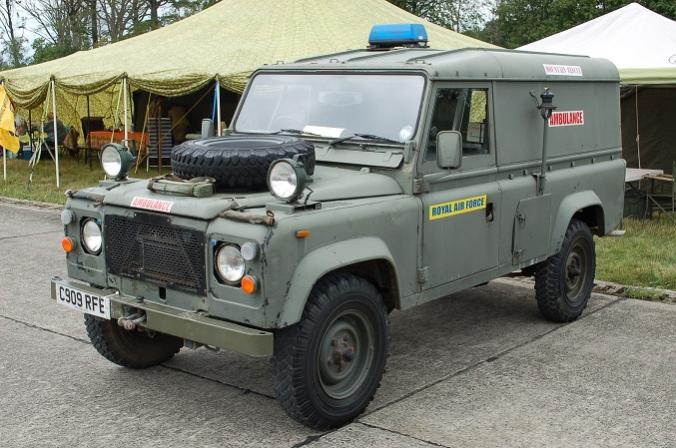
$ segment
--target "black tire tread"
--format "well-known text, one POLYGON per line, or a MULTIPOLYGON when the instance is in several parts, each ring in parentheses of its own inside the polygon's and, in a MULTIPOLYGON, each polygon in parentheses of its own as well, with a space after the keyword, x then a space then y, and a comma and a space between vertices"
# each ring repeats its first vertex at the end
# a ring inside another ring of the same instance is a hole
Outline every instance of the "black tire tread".
MULTIPOLYGON (((535 287, 537 304, 542 315, 547 319, 554 322, 565 323, 576 320, 581 314, 586 306, 588 297, 581 309, 573 311, 567 308, 563 302, 562 297, 561 273, 564 267, 563 265, 566 261, 564 257, 568 247, 577 233, 581 232, 585 234, 591 242, 592 251, 591 270, 592 286, 595 270, 595 263, 593 235, 586 223, 574 218, 568 226, 560 252, 551 256, 537 265, 535 272, 535 287)), ((591 295, 591 285, 587 294, 591 295)))
POLYGON ((171 359, 183 347, 183 341, 173 336, 157 333, 153 339, 139 340, 139 344, 132 349, 121 341, 119 332, 128 331, 119 327, 115 321, 102 319, 85 314, 85 325, 87 333, 94 348, 105 358, 114 363, 124 367, 135 369, 142 369, 154 366, 171 359))
MULTIPOLYGON (((309 337, 309 328, 318 320, 318 316, 324 308, 331 305, 331 298, 335 296, 346 289, 356 288, 368 292, 368 296, 379 298, 378 305, 386 317, 387 311, 379 291, 369 282, 363 278, 348 274, 332 274, 321 281, 316 285, 310 298, 307 303, 300 323, 280 330, 275 335, 275 355, 272 359, 274 389, 279 403, 289 416, 302 423, 313 428, 324 430, 341 425, 346 422, 328 419, 314 412, 312 405, 307 396, 306 390, 299 367, 300 361, 299 356, 302 352, 302 348, 307 346, 309 337)), ((384 369, 389 353, 389 324, 384 335, 386 349, 384 355, 385 362, 378 374, 376 385, 369 397, 358 409, 354 409, 354 418, 362 413, 373 399, 377 390, 380 386, 384 369)))
MULTIPOLYGON (((198 177, 213 177, 216 181, 216 189, 265 189, 267 185, 267 175, 270 164, 274 161, 283 158, 292 158, 297 155, 304 155, 305 168, 309 175, 313 173, 315 164, 314 147, 311 143, 295 137, 283 136, 265 137, 275 140, 278 144, 263 143, 239 149, 227 136, 218 138, 192 141, 187 141, 177 146, 172 149, 171 160, 173 173, 177 176, 184 179, 190 179, 198 177)), ((255 143, 255 135, 248 139, 255 143)), ((238 135, 237 139, 244 138, 238 135)))

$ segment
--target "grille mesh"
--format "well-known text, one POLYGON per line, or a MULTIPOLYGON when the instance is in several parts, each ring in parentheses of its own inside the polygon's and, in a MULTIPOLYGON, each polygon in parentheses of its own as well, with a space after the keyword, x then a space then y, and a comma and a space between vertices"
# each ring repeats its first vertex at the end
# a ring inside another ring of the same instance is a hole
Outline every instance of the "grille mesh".
POLYGON ((169 218, 145 213, 136 213, 133 218, 115 215, 106 215, 104 219, 104 232, 106 260, 109 273, 124 277, 138 279, 169 288, 206 295, 205 238, 204 232, 176 226, 170 223, 169 218))

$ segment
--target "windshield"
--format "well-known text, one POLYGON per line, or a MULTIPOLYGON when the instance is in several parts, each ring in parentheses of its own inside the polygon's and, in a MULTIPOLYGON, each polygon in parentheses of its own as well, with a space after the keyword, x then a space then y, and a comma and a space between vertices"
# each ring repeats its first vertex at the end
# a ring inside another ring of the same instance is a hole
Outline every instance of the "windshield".
POLYGON ((368 134, 400 142, 410 140, 415 132, 425 80, 421 75, 345 74, 300 74, 260 74, 254 77, 234 127, 237 132, 274 133, 294 130, 330 138, 346 137, 357 134, 368 134))

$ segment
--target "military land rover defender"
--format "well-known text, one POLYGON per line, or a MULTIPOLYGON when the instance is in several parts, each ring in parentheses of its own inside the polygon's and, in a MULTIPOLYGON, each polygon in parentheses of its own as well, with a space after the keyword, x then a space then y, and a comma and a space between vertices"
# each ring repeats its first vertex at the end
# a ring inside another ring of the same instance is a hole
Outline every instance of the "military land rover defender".
POLYGON ((610 234, 622 220, 624 163, 621 157, 618 71, 609 61, 584 57, 487 49, 435 50, 428 48, 422 26, 376 26, 371 35, 370 47, 261 68, 253 74, 225 136, 182 143, 172 151, 172 175, 147 181, 126 177, 133 156, 122 146, 108 145, 101 155, 107 178, 96 187, 71 192, 62 217, 68 279, 52 279, 52 296, 57 302, 84 312, 86 329, 95 348, 110 361, 131 368, 145 368, 166 361, 184 347, 217 347, 272 359, 275 391, 280 404, 293 418, 316 428, 336 427, 356 417, 366 408, 380 385, 388 351, 388 313, 438 299, 520 269, 535 274, 535 297, 543 318, 566 323, 581 315, 590 297, 595 271, 594 238, 610 234))

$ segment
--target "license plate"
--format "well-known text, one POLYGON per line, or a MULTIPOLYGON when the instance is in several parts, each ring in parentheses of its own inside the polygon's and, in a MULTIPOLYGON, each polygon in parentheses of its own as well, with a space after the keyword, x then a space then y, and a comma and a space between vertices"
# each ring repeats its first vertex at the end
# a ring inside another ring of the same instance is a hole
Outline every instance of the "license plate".
POLYGON ((85 313, 104 318, 110 320, 110 301, 108 297, 95 294, 77 289, 60 283, 56 283, 56 299, 58 303, 85 313))

